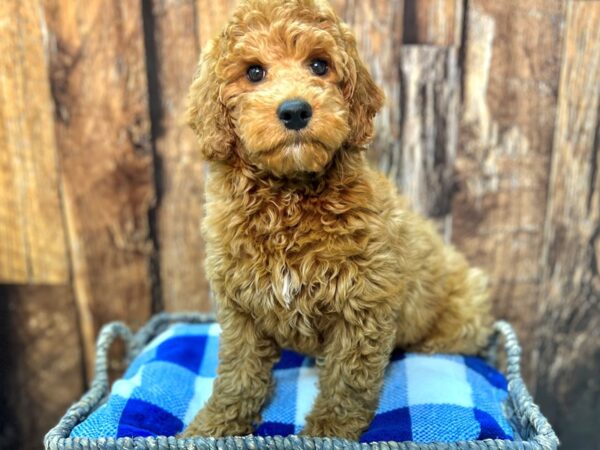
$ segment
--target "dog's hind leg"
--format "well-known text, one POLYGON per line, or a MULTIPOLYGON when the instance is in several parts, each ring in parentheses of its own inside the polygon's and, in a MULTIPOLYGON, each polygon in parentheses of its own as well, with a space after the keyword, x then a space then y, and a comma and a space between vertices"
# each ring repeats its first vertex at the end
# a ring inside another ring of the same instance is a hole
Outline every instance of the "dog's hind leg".
MULTIPOLYGON (((408 350, 431 353, 435 352, 475 354, 481 351, 487 343, 491 333, 492 321, 486 275, 478 268, 468 268, 451 273, 448 280, 449 290, 444 307, 433 321, 431 326, 425 337, 415 344, 408 346, 408 350)), ((452 250, 448 250, 455 253, 449 257, 451 265, 453 259, 458 258, 459 267, 464 258, 452 250)))

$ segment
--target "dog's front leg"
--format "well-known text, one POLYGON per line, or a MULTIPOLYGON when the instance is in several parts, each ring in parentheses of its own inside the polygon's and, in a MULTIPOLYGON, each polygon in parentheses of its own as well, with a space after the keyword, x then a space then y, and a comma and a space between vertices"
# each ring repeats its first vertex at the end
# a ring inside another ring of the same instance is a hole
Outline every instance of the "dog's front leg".
POLYGON ((274 363, 279 357, 280 351, 275 342, 257 330, 250 316, 230 308, 222 308, 219 315, 222 332, 220 340, 219 363, 217 377, 214 382, 212 395, 182 435, 183 437, 198 436, 208 436, 219 437, 229 435, 244 435, 253 432, 253 424, 260 420, 260 411, 269 393, 272 383, 271 371, 274 363))
POLYGON ((357 439, 370 423, 378 404, 379 395, 383 382, 384 373, 393 347, 395 332, 390 312, 362 311, 357 314, 368 315, 361 317, 354 316, 352 321, 341 319, 335 326, 328 338, 319 383, 320 391, 312 411, 308 416, 302 434, 313 436, 333 436, 350 439, 357 439))

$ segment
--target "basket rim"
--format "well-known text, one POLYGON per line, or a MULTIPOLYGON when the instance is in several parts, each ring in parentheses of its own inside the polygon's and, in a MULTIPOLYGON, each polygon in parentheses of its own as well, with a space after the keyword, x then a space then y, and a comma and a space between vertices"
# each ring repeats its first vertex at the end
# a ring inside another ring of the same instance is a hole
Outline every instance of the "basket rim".
POLYGON ((365 443, 337 438, 323 438, 293 435, 265 437, 251 435, 245 436, 231 436, 220 438, 202 437, 178 438, 174 436, 103 438, 69 437, 72 429, 98 407, 110 390, 108 375, 108 351, 114 339, 121 338, 126 342, 126 364, 142 351, 143 347, 169 326, 178 323, 205 323, 215 321, 215 314, 194 312, 174 313, 163 312, 155 315, 134 334, 123 322, 112 322, 102 327, 97 340, 96 349, 95 374, 89 390, 74 404, 67 411, 57 424, 44 437, 45 450, 100 450, 141 449, 232 450, 261 450, 270 449, 293 450, 417 450, 486 449, 556 450, 559 443, 557 436, 549 423, 533 400, 521 376, 520 369, 521 348, 514 330, 508 322, 498 320, 494 325, 494 342, 503 337, 503 349, 506 356, 506 376, 508 383, 508 393, 517 421, 512 424, 521 437, 526 436, 520 441, 493 439, 451 442, 417 443, 410 441, 380 441, 365 443))

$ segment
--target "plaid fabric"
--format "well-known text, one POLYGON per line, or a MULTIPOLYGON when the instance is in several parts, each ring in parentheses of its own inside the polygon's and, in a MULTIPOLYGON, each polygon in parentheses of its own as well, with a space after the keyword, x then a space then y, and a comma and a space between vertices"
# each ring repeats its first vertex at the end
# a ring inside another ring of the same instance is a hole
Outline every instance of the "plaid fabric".
MULTIPOLYGON (((512 439, 512 430, 502 412, 501 404, 507 397, 505 377, 481 359, 454 355, 425 355, 396 352, 391 356, 377 413, 370 427, 361 438, 362 442, 381 441, 449 442, 489 438, 512 439)), ((128 437, 178 434, 189 423, 210 395, 218 361, 218 344, 220 329, 217 324, 177 324, 155 338, 133 362, 122 379, 115 382, 107 402, 74 428, 71 437, 128 437)), ((284 351, 274 370, 276 385, 274 394, 263 410, 263 422, 254 429, 257 435, 288 435, 301 431, 318 391, 317 385, 318 375, 314 360, 290 351, 284 351)))

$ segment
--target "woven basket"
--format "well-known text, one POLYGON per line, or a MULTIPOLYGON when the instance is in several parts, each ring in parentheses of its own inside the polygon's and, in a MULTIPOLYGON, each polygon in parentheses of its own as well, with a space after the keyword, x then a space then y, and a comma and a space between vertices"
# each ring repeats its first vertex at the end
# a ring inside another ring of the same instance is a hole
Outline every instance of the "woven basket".
POLYGON ((488 361, 495 365, 499 338, 503 337, 509 397, 506 403, 506 414, 515 431, 514 441, 493 439, 447 443, 436 443, 422 444, 408 441, 404 442, 387 441, 364 443, 333 438, 317 438, 294 436, 257 437, 253 436, 217 438, 198 437, 181 439, 171 436, 124 438, 69 438, 72 429, 107 399, 110 389, 107 369, 108 351, 115 338, 123 338, 127 347, 127 364, 140 353, 146 344, 170 325, 177 322, 200 323, 214 320, 214 316, 197 313, 186 313, 168 314, 164 313, 155 316, 139 331, 134 334, 123 323, 115 322, 104 326, 98 338, 95 371, 95 375, 90 389, 80 400, 71 407, 57 425, 46 434, 44 441, 46 450, 176 450, 371 450, 418 450, 497 449, 548 450, 557 448, 558 440, 554 431, 533 400, 523 382, 520 372, 520 358, 521 350, 514 331, 508 323, 500 321, 495 324, 496 331, 488 352, 488 361))

